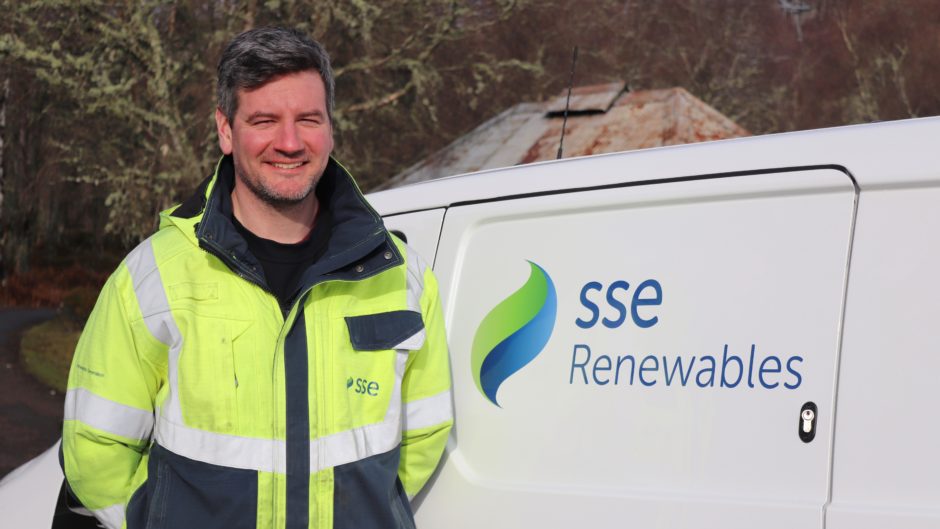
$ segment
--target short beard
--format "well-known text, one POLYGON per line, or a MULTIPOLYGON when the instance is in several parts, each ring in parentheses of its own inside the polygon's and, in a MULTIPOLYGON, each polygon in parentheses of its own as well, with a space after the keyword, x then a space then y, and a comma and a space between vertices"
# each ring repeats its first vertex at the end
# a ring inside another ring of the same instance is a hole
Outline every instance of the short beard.
POLYGON ((242 169, 235 163, 235 173, 237 178, 250 191, 257 197, 267 204, 278 210, 283 210, 290 209, 298 205, 307 199, 316 186, 318 179, 313 179, 310 185, 298 194, 285 196, 277 194, 272 190, 265 186, 260 181, 255 181, 247 177, 242 169))

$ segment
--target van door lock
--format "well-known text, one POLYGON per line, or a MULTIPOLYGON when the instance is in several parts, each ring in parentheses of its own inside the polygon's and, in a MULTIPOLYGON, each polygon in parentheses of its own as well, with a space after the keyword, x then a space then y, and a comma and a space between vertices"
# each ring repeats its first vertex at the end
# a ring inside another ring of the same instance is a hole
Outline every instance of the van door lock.
POLYGON ((807 409, 802 412, 801 416, 803 420, 802 431, 804 433, 810 433, 812 429, 812 423, 815 418, 815 414, 811 409, 807 409))
POLYGON ((816 405, 812 402, 807 402, 802 407, 800 415, 799 427, 798 431, 800 439, 805 443, 809 443, 814 439, 815 435, 818 409, 816 405))

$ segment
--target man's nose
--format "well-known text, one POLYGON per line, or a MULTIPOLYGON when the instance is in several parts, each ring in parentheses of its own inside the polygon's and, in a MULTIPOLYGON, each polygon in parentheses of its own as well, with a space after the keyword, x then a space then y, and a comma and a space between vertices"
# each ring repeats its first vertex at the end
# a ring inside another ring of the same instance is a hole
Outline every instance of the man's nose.
POLYGON ((292 122, 285 122, 279 129, 273 146, 276 150, 285 154, 295 154, 303 150, 303 143, 300 137, 298 127, 292 122))

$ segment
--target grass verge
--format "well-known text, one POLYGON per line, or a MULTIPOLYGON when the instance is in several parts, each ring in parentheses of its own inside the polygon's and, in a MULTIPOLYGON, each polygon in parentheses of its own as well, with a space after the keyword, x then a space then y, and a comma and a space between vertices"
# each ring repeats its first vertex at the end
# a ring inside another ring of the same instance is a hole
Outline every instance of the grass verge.
POLYGON ((30 328, 24 332, 21 342, 21 359, 27 371, 44 384, 61 392, 66 392, 68 374, 73 354, 81 332, 81 327, 66 317, 60 316, 30 328))

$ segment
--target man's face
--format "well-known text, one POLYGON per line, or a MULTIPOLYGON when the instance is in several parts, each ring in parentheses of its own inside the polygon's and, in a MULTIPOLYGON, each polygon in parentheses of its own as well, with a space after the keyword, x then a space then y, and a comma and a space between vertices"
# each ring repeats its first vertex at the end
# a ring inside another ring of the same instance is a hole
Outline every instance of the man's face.
POLYGON ((238 108, 231 124, 218 109, 216 115, 220 146, 224 153, 233 155, 237 177, 255 196, 270 205, 280 207, 298 204, 308 197, 323 173, 333 147, 332 130, 328 117, 324 84, 317 71, 305 71, 277 77, 255 90, 238 90, 238 108))

